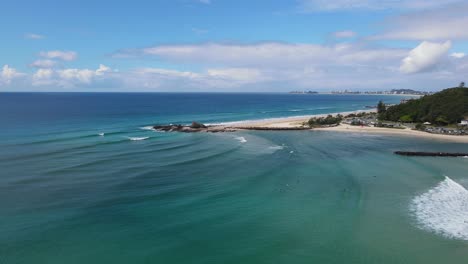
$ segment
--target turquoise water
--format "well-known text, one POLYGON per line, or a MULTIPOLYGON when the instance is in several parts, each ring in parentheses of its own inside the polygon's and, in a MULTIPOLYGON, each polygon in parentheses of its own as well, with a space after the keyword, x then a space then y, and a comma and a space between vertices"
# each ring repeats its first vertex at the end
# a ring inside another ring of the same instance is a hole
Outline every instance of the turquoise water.
MULTIPOLYGON (((0 120, 2 124, 0 147, 0 263, 463 263, 468 261, 468 190, 468 158, 424 158, 395 156, 391 152, 398 150, 467 151, 467 144, 453 143, 407 137, 312 131, 284 132, 255 131, 214 134, 159 133, 139 128, 155 122, 190 122, 193 117, 206 122, 219 122, 240 120, 248 116, 266 118, 287 115, 286 111, 327 107, 333 113, 337 108, 349 110, 357 109, 379 98, 362 96, 352 97, 289 97, 285 95, 240 95, 222 100, 223 105, 210 110, 209 95, 188 99, 181 94, 161 100, 157 95, 60 95, 9 94, 0 96, 0 120), (127 137, 150 137, 146 140, 132 141, 127 137), (181 110, 167 109, 167 105, 178 106, 181 110), (163 105, 166 113, 158 112, 163 105), (275 112, 266 117, 263 112, 275 112), (259 101, 261 106, 249 104, 259 101), (287 103, 280 105, 281 97, 287 103)), ((218 101, 225 95, 214 95, 218 101)))

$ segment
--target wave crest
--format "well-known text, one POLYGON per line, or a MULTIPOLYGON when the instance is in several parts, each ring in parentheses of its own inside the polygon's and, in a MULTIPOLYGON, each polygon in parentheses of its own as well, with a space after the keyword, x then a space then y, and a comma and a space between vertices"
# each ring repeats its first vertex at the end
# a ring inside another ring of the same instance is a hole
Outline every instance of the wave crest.
POLYGON ((243 137, 238 137, 234 138, 236 139, 241 143, 245 143, 248 141, 243 137))
POLYGON ((142 130, 147 130, 154 131, 155 130, 153 126, 146 126, 138 128, 142 130))
POLYGON ((422 228, 446 237, 456 239, 468 240, 468 190, 447 176, 444 181, 440 182, 437 186, 422 194, 414 198, 411 203, 410 208, 422 228))
POLYGON ((268 147, 269 149, 274 150, 283 150, 284 148, 284 146, 280 146, 276 145, 278 146, 272 146, 268 147))
POLYGON ((150 137, 128 137, 129 140, 134 141, 139 141, 148 139, 150 137))

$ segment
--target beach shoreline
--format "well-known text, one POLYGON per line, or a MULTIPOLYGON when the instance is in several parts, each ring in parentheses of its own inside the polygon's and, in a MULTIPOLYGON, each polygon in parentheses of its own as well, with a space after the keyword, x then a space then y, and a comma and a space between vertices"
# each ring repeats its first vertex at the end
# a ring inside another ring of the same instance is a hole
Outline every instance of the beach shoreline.
POLYGON ((351 111, 332 113, 321 114, 309 115, 297 116, 283 117, 263 119, 253 120, 248 120, 228 122, 223 122, 215 124, 206 124, 212 126, 219 126, 237 128, 258 127, 281 128, 293 128, 302 126, 304 122, 306 122, 311 118, 316 118, 325 117, 329 115, 337 115, 339 114, 344 116, 352 114, 367 113, 372 113, 376 112, 376 109, 371 109, 367 110, 361 110, 351 111))
POLYGON ((319 131, 327 131, 340 132, 351 133, 374 134, 389 135, 402 136, 406 136, 431 139, 438 140, 455 142, 464 143, 468 143, 468 136, 447 135, 439 134, 434 134, 426 132, 411 129, 407 128, 403 129, 389 128, 371 127, 365 126, 364 127, 341 124, 334 127, 315 128, 312 130, 319 131))
MULTIPOLYGON (((241 130, 295 130, 306 130, 303 124, 307 122, 310 118, 326 117, 328 115, 335 115, 340 114, 344 116, 352 114, 377 112, 375 108, 370 110, 363 110, 334 113, 303 116, 297 116, 280 118, 276 118, 260 120, 250 120, 217 124, 209 126, 212 127, 241 130)), ((402 136, 409 136, 430 139, 464 143, 468 143, 468 136, 445 135, 439 134, 433 134, 426 132, 411 129, 407 128, 403 129, 360 126, 353 126, 346 124, 341 124, 336 126, 326 127, 310 128, 311 131, 325 131, 352 133, 389 135, 402 136)))

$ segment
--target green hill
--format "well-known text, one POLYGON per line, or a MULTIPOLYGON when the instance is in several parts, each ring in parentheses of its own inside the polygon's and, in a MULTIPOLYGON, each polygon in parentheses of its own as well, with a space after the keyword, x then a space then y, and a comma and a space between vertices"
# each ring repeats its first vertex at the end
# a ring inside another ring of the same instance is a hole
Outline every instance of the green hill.
POLYGON ((391 121, 414 122, 428 122, 442 125, 459 123, 466 116, 468 116, 468 88, 450 88, 434 94, 425 96, 418 99, 410 100, 408 102, 389 107, 388 109, 380 114, 380 119, 391 121))

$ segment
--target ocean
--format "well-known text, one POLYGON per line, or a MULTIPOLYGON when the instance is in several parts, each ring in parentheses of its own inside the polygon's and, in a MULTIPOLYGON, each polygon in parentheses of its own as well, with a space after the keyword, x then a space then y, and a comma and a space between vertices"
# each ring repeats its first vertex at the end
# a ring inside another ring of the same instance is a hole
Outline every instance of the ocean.
POLYGON ((370 95, 226 94, 222 93, 0 93, 0 263, 245 263, 464 263, 468 261, 468 158, 406 157, 393 155, 395 150, 432 151, 467 151, 467 144, 400 136, 318 131, 250 131, 210 134, 161 133, 147 129, 150 125, 189 122, 218 123, 359 110, 383 100, 387 103, 398 103, 402 97, 370 95))

